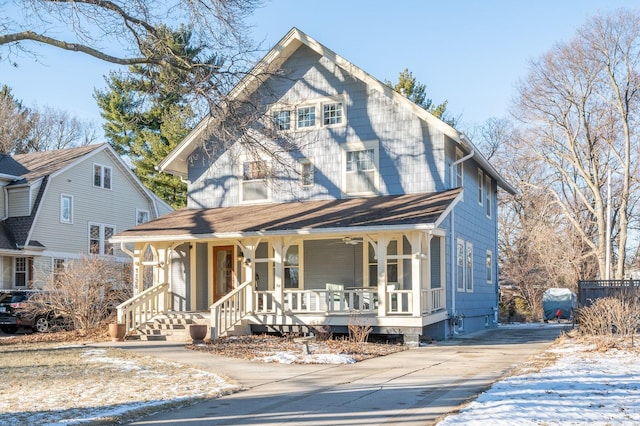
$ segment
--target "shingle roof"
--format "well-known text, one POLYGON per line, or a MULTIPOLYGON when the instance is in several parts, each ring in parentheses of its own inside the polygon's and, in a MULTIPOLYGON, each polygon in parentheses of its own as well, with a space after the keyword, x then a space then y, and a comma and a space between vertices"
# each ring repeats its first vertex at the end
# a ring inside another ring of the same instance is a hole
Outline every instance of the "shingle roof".
POLYGON ((159 218, 120 233, 114 237, 114 241, 130 241, 143 240, 150 237, 171 239, 172 237, 199 236, 216 234, 220 235, 238 233, 247 235, 288 233, 298 230, 326 230, 370 227, 409 226, 425 224, 434 224, 461 193, 461 187, 443 192, 424 194, 392 195, 363 198, 298 202, 205 209, 184 209, 170 213, 159 218))
MULTIPOLYGON (((97 149, 101 148, 105 144, 99 144, 95 145, 90 145, 79 147, 48 151, 14 155, 13 159, 25 168, 25 172, 18 174, 28 181, 32 181, 42 177, 50 175, 63 168, 80 158, 97 149)), ((4 173, 4 170, 0 169, 0 173, 4 173)))

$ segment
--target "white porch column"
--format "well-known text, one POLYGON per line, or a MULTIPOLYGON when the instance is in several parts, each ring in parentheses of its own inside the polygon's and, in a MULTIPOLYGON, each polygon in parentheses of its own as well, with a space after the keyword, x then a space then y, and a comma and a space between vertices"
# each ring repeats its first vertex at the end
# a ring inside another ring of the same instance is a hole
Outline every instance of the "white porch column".
POLYGON ((274 254, 274 290, 275 294, 274 296, 276 307, 276 315, 284 315, 284 256, 283 249, 284 251, 284 246, 282 238, 277 238, 272 243, 274 254))
POLYGON ((386 265, 387 267, 387 252, 388 238, 383 235, 379 235, 377 243, 377 264, 378 286, 378 311, 377 315, 380 317, 386 316, 387 312, 386 302, 387 288, 386 265))
POLYGON ((412 254, 411 259, 411 272, 412 294, 413 294, 412 301, 412 316, 416 317, 420 317, 422 313, 421 311, 422 303, 422 270, 421 266, 423 261, 422 258, 422 240, 420 232, 412 232, 409 240, 411 247, 412 254))
POLYGON ((247 311, 252 312, 254 303, 255 279, 255 268, 256 264, 255 257, 255 245, 246 245, 243 249, 243 256, 244 258, 242 275, 241 282, 245 282, 250 279, 254 291, 248 292, 247 300, 245 302, 247 311))
POLYGON ((197 284, 197 274, 196 251, 196 242, 190 242, 189 245, 189 285, 190 288, 189 295, 190 293, 188 309, 194 311, 196 310, 197 306, 197 290, 196 292, 197 284))

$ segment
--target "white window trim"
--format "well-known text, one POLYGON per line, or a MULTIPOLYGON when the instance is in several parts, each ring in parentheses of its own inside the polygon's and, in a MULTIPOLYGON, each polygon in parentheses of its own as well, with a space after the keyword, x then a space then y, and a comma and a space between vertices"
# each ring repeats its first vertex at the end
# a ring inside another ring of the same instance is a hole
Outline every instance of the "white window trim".
POLYGON ((465 282, 465 244, 464 240, 461 238, 456 238, 456 251, 455 255, 456 263, 456 290, 459 292, 464 292, 466 287, 465 282), (462 252, 460 252, 460 247, 462 247, 462 252))
POLYGON ((239 162, 238 177, 238 197, 239 204, 262 204, 271 202, 272 197, 272 193, 269 175, 264 179, 244 180, 244 163, 248 162, 257 161, 263 161, 266 165, 268 171, 269 165, 266 160, 260 160, 252 159, 248 157, 241 157, 239 162), (266 184, 267 191, 267 195, 266 199, 262 200, 244 200, 244 182, 255 182, 264 180, 266 184))
POLYGON ((29 258, 26 256, 20 256, 13 259, 13 287, 22 289, 29 287, 29 283, 31 279, 30 275, 29 258), (18 272, 17 267, 17 259, 24 259, 25 265, 25 270, 19 272, 24 273, 25 278, 24 283, 25 281, 25 286, 17 286, 17 276, 18 272))
POLYGON ((147 223, 151 218, 149 210, 136 208, 135 219, 136 226, 146 222, 138 222, 139 214, 145 212, 147 215, 147 223))
POLYGON ((491 250, 487 250, 486 253, 486 257, 485 264, 488 260, 489 261, 487 266, 486 264, 487 271, 487 283, 489 284, 493 284, 493 254, 491 250))
POLYGON ((315 182, 315 167, 311 159, 307 158, 303 158, 299 160, 300 170, 300 186, 304 188, 309 188, 314 186, 315 182), (308 166, 310 168, 309 172, 310 176, 310 182, 305 184, 305 173, 304 168, 308 166))
POLYGON ((74 220, 74 197, 71 195, 62 193, 60 196, 60 222, 64 224, 73 224, 74 220), (69 199, 70 204, 69 209, 69 220, 64 220, 64 199, 69 199))
POLYGON ((267 115, 269 123, 269 127, 273 130, 283 132, 303 132, 311 130, 317 130, 323 128, 332 128, 345 127, 347 122, 347 104, 345 95, 335 95, 324 97, 309 99, 298 104, 276 103, 269 105, 267 109, 267 115), (340 123, 330 124, 324 125, 324 106, 328 104, 334 104, 337 103, 342 103, 342 119, 340 123), (315 121, 314 126, 303 127, 299 127, 298 122, 298 108, 315 107, 315 121), (277 129, 273 120, 273 113, 286 110, 290 111, 290 128, 283 130, 277 129))
POLYGON ((487 217, 490 218, 492 217, 491 210, 492 212, 492 204, 491 200, 492 194, 492 183, 491 178, 489 175, 485 175, 485 212, 487 217))
POLYGON ((465 285, 465 290, 468 294, 474 291, 474 284, 473 280, 474 270, 473 245, 473 243, 469 241, 466 241, 465 248, 465 256, 464 261, 465 275, 464 279, 465 285))
MULTIPOLYGON (((453 187, 464 187, 464 161, 461 161, 456 164, 454 172, 454 177, 455 181, 453 187), (458 184, 458 178, 461 181, 458 184)), ((455 153, 455 161, 461 160, 463 158, 463 154, 460 149, 456 148, 455 153)))
POLYGON ((117 247, 113 246, 113 254, 105 254, 105 243, 107 242, 105 239, 105 228, 108 227, 113 229, 113 234, 116 235, 116 226, 114 225, 94 222, 89 222, 87 229, 88 244, 87 249, 87 253, 91 256, 115 256, 117 247), (91 253, 91 226, 99 226, 99 253, 91 253))
POLYGON ((113 168, 99 163, 93 163, 92 172, 92 181, 93 187, 100 188, 108 190, 112 190, 113 186, 113 168), (95 170, 96 166, 101 167, 101 172, 100 176, 101 180, 100 185, 95 185, 95 170), (104 183, 105 171, 107 168, 110 172, 110 186, 107 188, 105 188, 104 183))
POLYGON ((485 187, 484 178, 484 174, 482 170, 478 168, 478 204, 481 206, 485 205, 484 204, 484 185, 485 187))
MULTIPOLYGON (((297 243, 295 244, 287 245, 283 251, 284 255, 282 259, 282 265, 283 271, 286 275, 287 269, 291 269, 291 267, 287 267, 285 264, 287 252, 293 246, 298 246, 298 266, 297 264, 298 272, 298 282, 299 286, 290 288, 288 289, 295 290, 304 290, 304 261, 303 263, 304 255, 304 251, 303 247, 305 244, 297 243)), ((283 276, 283 282, 282 284, 284 289, 285 282, 283 276)))
POLYGON ((374 195, 380 192, 379 154, 379 140, 371 140, 369 141, 359 141, 349 142, 343 145, 342 153, 341 172, 341 181, 342 179, 341 189, 344 196, 351 196, 374 195), (347 192, 346 184, 347 180, 347 153, 357 151, 369 150, 370 149, 374 149, 374 178, 373 176, 374 191, 368 192, 347 192))

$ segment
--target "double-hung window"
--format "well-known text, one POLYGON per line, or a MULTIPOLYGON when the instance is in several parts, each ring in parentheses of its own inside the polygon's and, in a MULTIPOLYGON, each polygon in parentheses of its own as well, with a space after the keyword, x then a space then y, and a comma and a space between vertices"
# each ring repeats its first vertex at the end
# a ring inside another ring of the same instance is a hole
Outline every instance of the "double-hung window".
POLYGON ((111 167, 106 166, 98 164, 94 164, 94 168, 93 181, 94 186, 106 189, 111 189, 112 179, 112 171, 111 167))
POLYGON ((486 213, 487 217, 491 218, 491 198, 492 194, 491 187, 491 178, 489 175, 485 175, 485 205, 486 213))
POLYGON ((70 195, 61 194, 60 203, 60 223, 73 224, 73 197, 70 195))
POLYGON ((465 291, 465 284, 464 280, 465 272, 465 245, 463 239, 458 238, 456 242, 456 287, 458 291, 465 291))
POLYGON ((372 194, 376 193, 378 186, 378 144, 375 140, 374 142, 354 143, 347 144, 345 148, 344 183, 344 192, 349 195, 372 194))
POLYGON ((113 244, 108 241, 115 233, 115 226, 95 223, 89 223, 89 253, 96 255, 114 255, 114 249, 113 244))
POLYGON ((480 206, 482 206, 484 202, 484 176, 483 172, 479 168, 478 173, 478 202, 480 206))
POLYGON ((473 246, 471 242, 467 241, 466 244, 466 248, 465 271, 465 287, 467 292, 473 291, 473 246))
POLYGON ((265 161, 259 160, 257 161, 246 161, 242 163, 241 199, 242 202, 268 201, 269 197, 268 184, 267 179, 268 175, 267 168, 265 161))

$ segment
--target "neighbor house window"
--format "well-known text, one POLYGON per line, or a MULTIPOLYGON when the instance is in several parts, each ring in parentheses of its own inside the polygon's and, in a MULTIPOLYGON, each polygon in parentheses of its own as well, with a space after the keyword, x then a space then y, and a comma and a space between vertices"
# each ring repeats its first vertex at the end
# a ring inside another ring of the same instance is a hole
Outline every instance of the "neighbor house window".
POLYGON ((139 225, 145 223, 149 221, 149 211, 140 209, 136 209, 136 225, 139 225))
POLYGON ((464 261, 465 253, 465 249, 464 240, 461 239, 457 239, 456 244, 456 286, 458 291, 464 291, 465 287, 464 278, 465 266, 465 259, 464 261))
POLYGON ((484 200, 484 190, 483 192, 484 186, 484 175, 482 171, 483 170, 478 170, 478 203, 483 206, 484 200))
POLYGON ((70 224, 73 222, 73 197, 69 195, 61 194, 60 211, 60 222, 70 224))
POLYGON ((65 259, 63 258, 54 258, 53 261, 53 274, 54 282, 59 282, 60 279, 65 270, 65 259))
POLYGON ((487 217, 491 218, 491 198, 492 194, 491 187, 491 178, 489 175, 485 175, 485 205, 486 213, 487 217))
POLYGON ((28 258, 24 257, 16 257, 15 260, 15 287, 23 287, 27 286, 29 279, 29 267, 30 263, 28 258))
POLYGON ((241 201, 246 202, 264 201, 269 199, 267 179, 268 175, 266 163, 263 161, 245 161, 242 166, 241 197, 241 201))
POLYGON ((110 167, 98 164, 94 164, 94 179, 93 177, 94 186, 107 189, 111 189, 112 171, 110 167))
POLYGON ((343 123, 343 106, 342 102, 337 102, 333 103, 329 103, 323 104, 322 108, 323 114, 323 125, 334 125, 343 123))
POLYGON ((308 128, 315 127, 316 123, 316 106, 304 106, 302 107, 298 107, 296 111, 297 115, 297 128, 308 128))
POLYGON ((274 127, 277 130, 290 130, 291 126, 291 110, 277 110, 272 112, 271 116, 274 127))
POLYGON ((473 291, 473 247, 472 243, 467 241, 466 244, 466 248, 465 271, 465 285, 466 291, 470 292, 473 291))
POLYGON ((489 250, 487 250, 486 255, 486 280, 489 284, 493 283, 493 267, 492 252, 489 250))
POLYGON ((97 255, 113 255, 114 251, 113 244, 108 241, 115 233, 115 227, 110 225, 91 223, 89 225, 89 253, 97 255))
POLYGON ((354 195, 361 194, 371 194, 376 192, 378 187, 378 166, 377 141, 371 142, 348 144, 346 148, 345 159, 345 179, 344 190, 346 194, 354 195))

